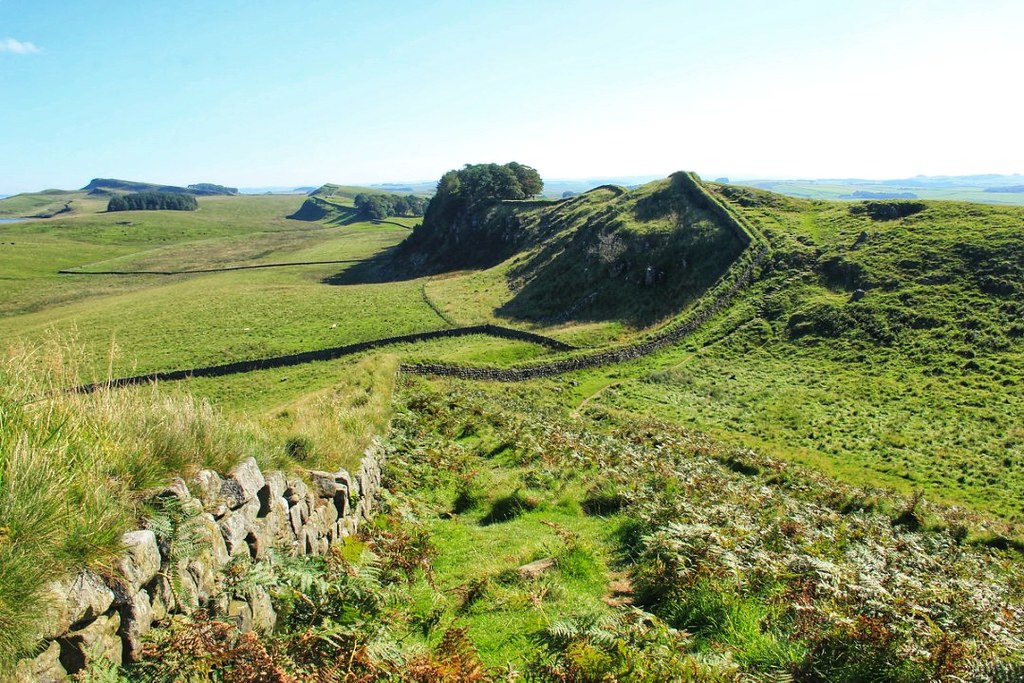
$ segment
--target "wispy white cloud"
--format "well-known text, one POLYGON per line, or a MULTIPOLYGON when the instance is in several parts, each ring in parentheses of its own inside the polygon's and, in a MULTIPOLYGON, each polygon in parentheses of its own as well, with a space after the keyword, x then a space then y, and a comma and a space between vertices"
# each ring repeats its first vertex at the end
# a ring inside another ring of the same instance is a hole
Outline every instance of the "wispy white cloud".
POLYGON ((0 52, 8 52, 18 54, 32 54, 39 53, 40 49, 32 43, 20 41, 13 38, 0 38, 0 52))

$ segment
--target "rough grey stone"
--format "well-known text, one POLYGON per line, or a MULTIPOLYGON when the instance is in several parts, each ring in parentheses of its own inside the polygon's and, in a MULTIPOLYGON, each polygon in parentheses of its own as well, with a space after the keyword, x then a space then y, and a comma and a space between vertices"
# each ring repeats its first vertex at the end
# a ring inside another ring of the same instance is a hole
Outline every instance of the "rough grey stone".
POLYGON ((262 635, 267 635, 271 634, 276 623, 277 615, 272 605, 271 598, 268 592, 261 587, 257 587, 249 594, 249 600, 252 616, 252 628, 262 635))
POLYGON ((192 496, 184 480, 178 478, 174 478, 168 487, 158 495, 165 497, 172 496, 183 502, 193 499, 192 496))
POLYGON ((101 616, 81 629, 70 632, 59 640, 61 652, 60 657, 61 664, 69 674, 77 673, 95 659, 100 658, 105 659, 118 665, 122 664, 122 642, 118 634, 121 620, 119 615, 115 612, 108 616, 101 616))
POLYGON ((245 539, 251 557, 255 559, 265 559, 268 549, 274 545, 275 538, 272 521, 267 518, 263 518, 255 521, 245 539))
POLYGON ((238 554, 249 551, 245 541, 259 512, 259 501, 251 500, 220 520, 219 524, 228 554, 233 557, 238 554))
POLYGON ((295 505, 306 499, 310 493, 309 488, 304 481, 296 477, 293 477, 287 480, 287 487, 284 494, 290 505, 295 505))
POLYGON ((317 547, 317 542, 318 536, 316 530, 309 526, 303 528, 300 538, 300 554, 309 555, 315 554, 317 547))
POLYGON ((68 631, 72 626, 79 622, 93 619, 106 612, 114 601, 115 596, 103 579, 89 570, 83 570, 74 576, 60 581, 52 582, 48 587, 48 591, 53 597, 48 601, 51 606, 49 614, 46 620, 47 625, 40 637, 43 640, 52 640, 68 631))
POLYGON ((344 483, 338 481, 335 473, 320 471, 310 471, 309 473, 315 494, 320 498, 333 499, 339 488, 347 488, 344 483))
POLYGON ((174 568, 175 593, 175 612, 187 615, 190 614, 200 606, 200 592, 195 578, 189 569, 187 560, 180 560, 174 568))
POLYGON ((139 530, 122 534, 121 541, 124 551, 115 566, 119 574, 119 580, 112 586, 117 604, 125 604, 135 592, 155 577, 160 568, 161 558, 153 530, 139 530))
POLYGON ((208 553, 214 567, 218 570, 228 563, 230 556, 225 540, 221 531, 221 527, 210 514, 205 514, 198 520, 197 537, 204 551, 208 553))
POLYGON ((348 513, 347 495, 340 491, 335 497, 333 504, 324 505, 321 509, 321 517, 326 528, 331 526, 342 516, 348 513))
POLYGON ((253 629, 253 618, 252 609, 247 601, 235 599, 228 604, 227 614, 230 619, 234 621, 236 626, 241 633, 247 633, 253 629))
POLYGON ((150 598, 153 622, 162 622, 173 612, 176 606, 173 592, 170 583, 165 576, 159 575, 145 587, 150 598))
POLYGON ((40 654, 35 658, 22 660, 16 666, 14 680, 37 683, 55 683, 68 680, 67 672, 60 662, 61 648, 55 640, 40 654))
POLYGON ((285 476, 280 470, 275 470, 265 475, 266 485, 269 490, 270 498, 273 500, 283 497, 288 486, 285 476))
POLYGON ((303 524, 302 520, 301 507, 299 506, 290 507, 289 515, 290 525, 293 533, 296 538, 300 536, 303 524))
POLYGON ((193 578, 199 603, 204 603, 218 591, 220 582, 220 574, 210 560, 209 556, 204 554, 204 556, 187 560, 186 571, 193 578))
POLYGON ((256 498, 257 494, 267 483, 254 458, 250 457, 238 466, 223 480, 220 492, 226 503, 232 509, 238 508, 256 498))
POLYGON ((215 472, 209 469, 205 469, 196 474, 192 481, 192 485, 196 495, 208 509, 220 504, 220 492, 223 483, 220 476, 215 472))
POLYGON ((149 631, 154 619, 154 615, 149 594, 145 590, 141 590, 133 596, 132 600, 120 610, 121 622, 119 633, 123 642, 123 651, 126 660, 131 662, 140 661, 142 648, 142 636, 149 631))

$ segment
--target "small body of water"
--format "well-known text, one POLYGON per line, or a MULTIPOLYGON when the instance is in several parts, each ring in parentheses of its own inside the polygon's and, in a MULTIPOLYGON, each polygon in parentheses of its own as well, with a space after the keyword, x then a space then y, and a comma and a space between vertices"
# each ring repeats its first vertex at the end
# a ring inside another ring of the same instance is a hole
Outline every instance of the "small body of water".
POLYGON ((20 222, 28 220, 24 218, 0 218, 0 224, 4 224, 20 222))

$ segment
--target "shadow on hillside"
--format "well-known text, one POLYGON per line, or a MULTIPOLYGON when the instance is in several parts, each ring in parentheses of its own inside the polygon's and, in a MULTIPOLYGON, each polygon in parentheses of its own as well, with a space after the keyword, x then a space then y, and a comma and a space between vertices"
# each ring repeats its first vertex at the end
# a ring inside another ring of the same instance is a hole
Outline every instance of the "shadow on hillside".
POLYGON ((375 284, 404 281, 414 279, 423 275, 423 273, 415 272, 396 258, 397 246, 392 246, 382 250, 369 258, 346 268, 321 280, 323 284, 342 286, 346 285, 375 284))
MULTIPOLYGON (((636 328, 648 327, 679 313, 699 299, 724 273, 744 249, 730 232, 703 221, 683 223, 671 232, 639 234, 619 230, 610 249, 615 250, 616 258, 603 258, 596 253, 600 230, 579 230, 572 236, 547 244, 531 258, 509 270, 509 278, 515 292, 511 299, 496 310, 497 315, 525 322, 548 324, 619 321, 636 328)), ((638 207, 649 219, 653 206, 638 207)))

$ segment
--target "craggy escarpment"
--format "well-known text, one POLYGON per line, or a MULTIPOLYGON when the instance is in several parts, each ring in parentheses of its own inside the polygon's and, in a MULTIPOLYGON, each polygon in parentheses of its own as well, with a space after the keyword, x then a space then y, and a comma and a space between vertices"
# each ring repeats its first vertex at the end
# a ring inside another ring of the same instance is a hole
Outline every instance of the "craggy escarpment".
POLYGON ((467 268, 488 268, 506 261, 506 277, 512 296, 497 311, 500 315, 525 322, 545 324, 571 321, 619 320, 635 327, 648 327, 678 313, 701 297, 725 272, 747 245, 748 238, 707 199, 698 179, 684 172, 632 190, 606 185, 577 196, 557 201, 447 198, 439 192, 431 202, 424 220, 379 269, 401 277, 467 268))
POLYGON ((52 608, 42 621, 37 655, 19 662, 13 681, 61 681, 83 669, 93 658, 102 657, 118 664, 139 659, 142 635, 178 614, 189 614, 201 607, 234 621, 242 631, 271 631, 277 618, 268 592, 259 586, 241 592, 225 590, 225 571, 235 557, 246 556, 264 560, 270 550, 293 555, 320 555, 356 531, 361 521, 369 518, 382 482, 379 450, 371 445, 354 477, 343 469, 336 472, 311 471, 306 478, 278 471, 263 473, 251 457, 223 477, 210 470, 202 470, 189 482, 176 480, 153 500, 154 515, 143 528, 122 535, 123 552, 108 567, 86 570, 50 583, 52 608))
MULTIPOLYGON (((695 174, 678 173, 671 178, 676 192, 686 197, 688 201, 715 216, 720 223, 745 249, 729 266, 714 285, 704 293, 690 311, 680 319, 663 327, 639 342, 544 363, 510 368, 493 368, 471 367, 447 364, 404 364, 401 369, 408 373, 454 377, 468 379, 514 382, 558 375, 574 371, 630 361, 653 353, 688 336, 715 315, 728 307, 738 293, 750 283, 770 252, 768 243, 760 230, 744 217, 705 190, 695 174)), ((679 197, 671 197, 661 201, 676 202, 679 197)))

